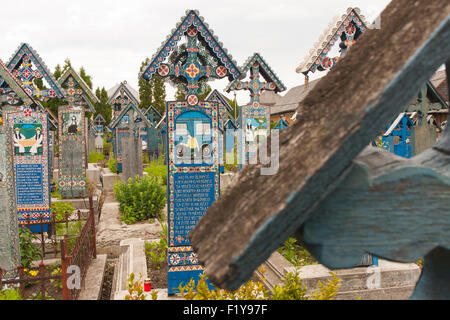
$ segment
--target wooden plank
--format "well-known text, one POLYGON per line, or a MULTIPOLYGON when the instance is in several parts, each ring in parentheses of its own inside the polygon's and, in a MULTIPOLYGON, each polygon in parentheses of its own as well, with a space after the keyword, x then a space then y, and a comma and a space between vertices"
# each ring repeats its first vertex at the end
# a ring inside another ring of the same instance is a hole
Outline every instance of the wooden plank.
POLYGON ((345 176, 352 161, 364 148, 417 93, 420 88, 447 59, 450 51, 450 3, 444 4, 440 0, 422 1, 395 0, 391 2, 381 15, 382 30, 369 30, 363 34, 358 42, 329 74, 321 80, 298 107, 299 121, 292 127, 280 133, 280 162, 279 171, 276 175, 264 176, 260 174, 261 165, 248 166, 241 172, 236 184, 212 205, 190 235, 191 242, 210 279, 218 286, 234 289, 250 278, 252 272, 298 228, 307 220, 313 211, 339 183, 345 176))

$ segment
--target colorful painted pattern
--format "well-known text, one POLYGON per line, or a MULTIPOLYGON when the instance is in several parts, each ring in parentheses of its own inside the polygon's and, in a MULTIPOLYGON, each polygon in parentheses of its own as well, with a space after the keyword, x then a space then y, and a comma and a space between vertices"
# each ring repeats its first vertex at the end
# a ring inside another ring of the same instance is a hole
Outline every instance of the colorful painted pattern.
POLYGON ((324 33, 311 51, 310 55, 306 57, 304 62, 295 70, 306 75, 310 72, 329 70, 338 62, 339 57, 329 58, 328 54, 335 45, 341 40, 341 48, 342 52, 341 56, 345 53, 347 49, 353 45, 357 39, 357 35, 365 32, 369 25, 365 20, 364 16, 360 15, 360 8, 349 8, 346 14, 339 19, 331 23, 328 29, 324 33))
POLYGON ((12 145, 11 134, 4 134, 9 128, 0 126, 0 192, 2 200, 0 204, 0 228, 3 232, 0 233, 0 267, 5 271, 2 275, 2 279, 9 279, 16 278, 18 275, 14 269, 20 265, 20 244, 17 217, 17 211, 15 195, 13 168, 12 145))
POLYGON ((60 106, 58 111, 59 121, 58 131, 59 139, 59 148, 60 148, 58 165, 59 173, 59 177, 58 181, 59 187, 59 192, 64 199, 69 198, 82 198, 86 197, 86 165, 87 161, 86 154, 86 138, 85 117, 84 108, 71 106, 60 106))
POLYGON ((249 104, 241 107, 240 112, 240 123, 239 144, 239 162, 241 166, 249 162, 252 157, 256 156, 257 147, 261 141, 267 137, 270 131, 270 110, 269 106, 261 105, 260 98, 263 91, 269 91, 280 92, 286 90, 286 88, 261 56, 260 54, 256 53, 250 57, 241 69, 243 74, 250 70, 250 81, 246 82, 240 80, 236 80, 230 83, 226 89, 228 92, 232 90, 246 90, 250 91, 251 100, 249 104), (259 81, 261 75, 267 82, 259 81))
POLYGON ((30 224, 38 223, 41 218, 43 222, 50 222, 51 218, 51 213, 50 209, 51 205, 50 188, 49 150, 48 131, 48 116, 41 112, 32 112, 26 107, 24 111, 10 111, 4 112, 5 118, 5 123, 11 132, 13 139, 13 152, 14 174, 15 177, 17 210, 19 223, 26 224, 29 217, 30 219, 30 224), (36 172, 39 176, 37 183, 42 188, 40 193, 35 193, 39 196, 34 203, 30 203, 24 204, 22 197, 26 197, 28 193, 25 189, 20 189, 24 182, 22 176, 17 173, 28 166, 38 170, 36 172), (19 129, 19 139, 15 141, 16 128, 23 128, 37 132, 36 128, 40 128, 42 133, 41 137, 26 137, 19 129), (38 143, 39 147, 33 149, 38 143))
POLYGON ((72 67, 69 67, 64 73, 58 80, 60 84, 65 92, 67 102, 73 106, 85 106, 89 107, 89 111, 95 114, 95 109, 92 103, 97 103, 100 101, 98 99, 85 82, 72 67))
MULTIPOLYGON (((167 76, 171 67, 163 63, 174 49, 178 43, 185 35, 190 38, 196 37, 198 32, 208 46, 211 52, 222 64, 215 70, 206 70, 202 71, 209 77, 214 72, 219 78, 228 75, 230 80, 239 78, 240 72, 235 63, 222 47, 213 33, 204 23, 202 16, 201 18, 196 10, 187 11, 186 16, 182 18, 182 22, 177 25, 175 30, 172 34, 152 58, 150 63, 144 70, 142 76, 148 80, 157 72, 162 76, 167 76)), ((187 65, 186 72, 187 76, 193 79, 199 77, 200 69, 196 63, 187 65)), ((173 66, 173 72, 178 75, 179 71, 173 66)))
POLYGON ((24 43, 20 45, 18 49, 7 64, 8 68, 20 82, 30 96, 46 101, 51 98, 65 98, 62 89, 57 81, 53 77, 51 73, 36 52, 29 44, 24 43), (41 79, 42 78, 47 82, 50 87, 48 90, 40 90, 32 83, 35 78, 41 79))

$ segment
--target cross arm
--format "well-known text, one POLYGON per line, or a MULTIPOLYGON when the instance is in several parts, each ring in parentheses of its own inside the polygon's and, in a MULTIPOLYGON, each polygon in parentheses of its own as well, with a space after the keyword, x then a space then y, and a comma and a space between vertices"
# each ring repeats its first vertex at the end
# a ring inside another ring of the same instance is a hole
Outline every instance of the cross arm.
POLYGON ((322 264, 332 269, 350 268, 356 266, 364 254, 368 253, 387 260, 412 263, 425 256, 424 271, 411 298, 426 299, 450 299, 450 276, 448 272, 450 264, 450 155, 431 148, 413 159, 401 158, 387 151, 368 146, 354 161, 349 173, 334 191, 328 195, 297 232, 296 236, 300 241, 322 264))

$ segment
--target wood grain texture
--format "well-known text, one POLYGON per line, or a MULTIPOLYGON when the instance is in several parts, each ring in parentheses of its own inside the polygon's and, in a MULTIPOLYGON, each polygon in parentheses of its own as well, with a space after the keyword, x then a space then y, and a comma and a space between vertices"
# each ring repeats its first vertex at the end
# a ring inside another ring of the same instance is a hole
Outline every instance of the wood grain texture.
POLYGON ((292 127, 280 133, 280 165, 278 174, 270 176, 260 176, 261 165, 248 166, 241 172, 235 185, 229 188, 210 208, 190 235, 190 240, 209 277, 218 286, 233 290, 250 278, 252 272, 298 228, 308 219, 310 215, 345 176, 352 161, 365 147, 413 98, 420 88, 447 59, 450 51, 450 3, 444 4, 440 0, 422 1, 395 0, 391 2, 381 15, 382 29, 366 31, 358 42, 327 76, 320 81, 298 107, 299 121, 292 127))

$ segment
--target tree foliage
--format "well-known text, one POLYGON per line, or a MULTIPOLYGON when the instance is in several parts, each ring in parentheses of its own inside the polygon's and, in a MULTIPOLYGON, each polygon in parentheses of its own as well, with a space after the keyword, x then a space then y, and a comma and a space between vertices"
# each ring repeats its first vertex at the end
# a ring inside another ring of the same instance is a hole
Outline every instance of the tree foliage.
POLYGON ((94 118, 99 114, 101 114, 104 119, 105 119, 106 123, 105 125, 109 123, 110 123, 112 116, 112 107, 107 103, 109 99, 106 89, 103 87, 100 89, 98 86, 95 92, 96 97, 98 98, 100 102, 99 103, 95 103, 94 107, 96 111, 94 118))
MULTIPOLYGON (((140 101, 139 108, 145 110, 149 108, 149 106, 153 106, 160 114, 164 114, 165 110, 165 101, 166 97, 165 84, 165 79, 155 74, 149 81, 146 80, 141 77, 139 77, 138 81, 140 101)), ((140 71, 142 72, 147 64, 150 62, 149 58, 146 58, 141 65, 140 71)))

